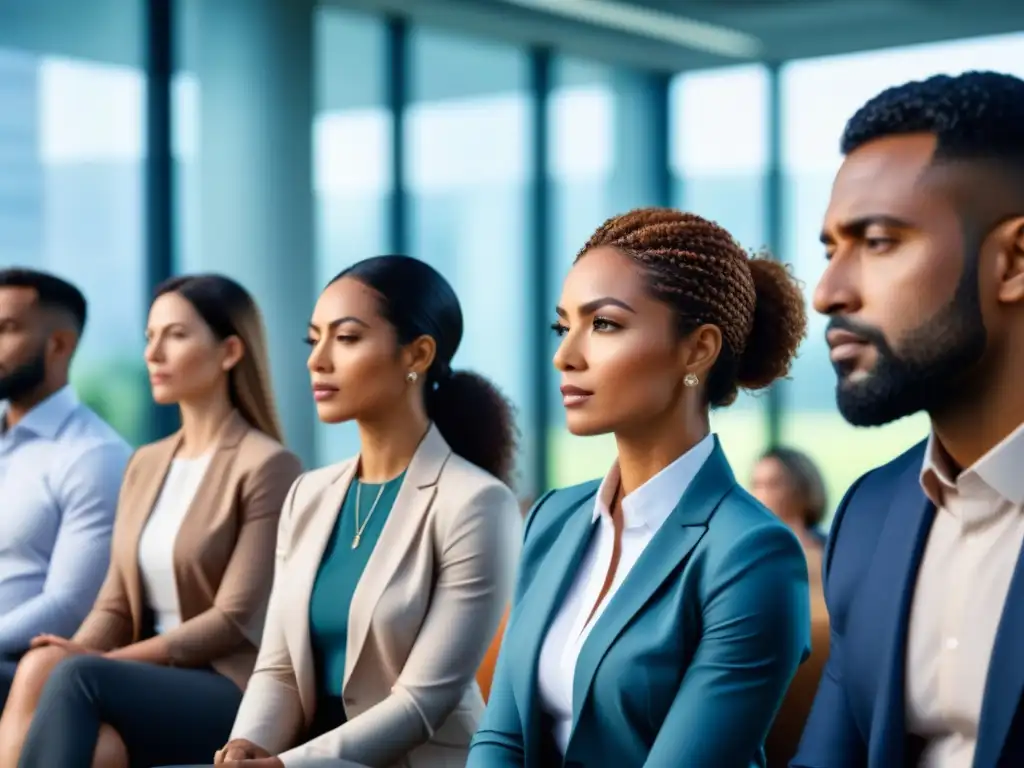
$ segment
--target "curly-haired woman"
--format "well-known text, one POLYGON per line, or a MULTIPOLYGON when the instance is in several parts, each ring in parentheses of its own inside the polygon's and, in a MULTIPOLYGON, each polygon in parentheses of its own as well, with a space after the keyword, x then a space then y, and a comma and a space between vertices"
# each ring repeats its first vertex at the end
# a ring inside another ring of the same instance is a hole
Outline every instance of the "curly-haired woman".
POLYGON ((800 543, 786 525, 739 487, 709 423, 709 409, 733 402, 739 388, 760 389, 786 374, 807 323, 800 290, 782 264, 750 257, 723 228, 693 215, 665 209, 644 209, 611 219, 585 244, 565 281, 554 327, 562 340, 555 356, 570 431, 577 435, 615 434, 618 460, 603 480, 549 493, 535 505, 528 518, 513 606, 486 713, 470 752, 469 768, 546 765, 746 768, 764 765, 763 743, 777 708, 809 644, 808 575, 800 543))

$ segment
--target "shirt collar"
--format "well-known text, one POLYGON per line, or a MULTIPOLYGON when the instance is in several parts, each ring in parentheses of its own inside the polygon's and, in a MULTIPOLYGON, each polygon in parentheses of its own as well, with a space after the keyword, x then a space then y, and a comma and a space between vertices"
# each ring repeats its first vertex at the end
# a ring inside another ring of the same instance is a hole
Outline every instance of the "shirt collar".
POLYGON ((950 460, 933 432, 929 435, 920 480, 924 492, 934 504, 941 507, 943 490, 948 489, 952 490, 964 482, 980 481, 1005 500, 1017 505, 1024 505, 1024 473, 1021 469, 1024 464, 1024 424, 1022 424, 955 479, 950 460))
MULTIPOLYGON (((710 433, 697 444, 635 490, 622 499, 623 522, 626 529, 644 526, 652 530, 660 528, 679 503, 680 499, 714 450, 715 440, 710 433)), ((621 478, 617 461, 604 479, 599 490, 593 512, 593 520, 597 521, 602 516, 610 517, 609 509, 621 478)))
MULTIPOLYGON (((12 429, 24 429, 46 439, 55 439, 59 431, 73 411, 79 406, 79 400, 70 385, 67 385, 33 407, 12 429)), ((6 420, 7 403, 0 414, 1 423, 6 420)))

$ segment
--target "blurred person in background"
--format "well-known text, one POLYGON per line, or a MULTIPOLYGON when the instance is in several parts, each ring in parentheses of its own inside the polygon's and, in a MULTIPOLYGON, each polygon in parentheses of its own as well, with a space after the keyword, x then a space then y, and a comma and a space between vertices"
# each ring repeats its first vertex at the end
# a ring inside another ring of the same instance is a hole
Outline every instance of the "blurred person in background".
POLYGON ((149 312, 145 358, 155 401, 180 406, 182 429, 173 436, 139 449, 131 459, 122 484, 107 578, 82 628, 69 640, 55 634, 39 636, 20 663, 0 725, 0 763, 7 768, 69 768, 149 766, 202 759, 224 742, 256 659, 271 584, 277 523, 282 503, 300 468, 297 458, 285 450, 271 392, 265 335, 259 311, 246 291, 234 281, 215 275, 176 277, 158 288, 149 312))
POLYGON ((512 406, 487 379, 450 367, 464 332, 459 302, 449 283, 428 264, 403 256, 382 256, 359 262, 338 275, 321 293, 309 325, 309 368, 318 417, 326 423, 357 422, 361 453, 352 459, 305 474, 295 484, 282 512, 274 590, 260 655, 229 742, 214 756, 217 764, 239 763, 247 768, 301 768, 355 763, 373 767, 450 768, 463 765, 484 706, 475 676, 511 595, 522 520, 509 485, 517 445, 512 406))
POLYGON ((923 410, 931 420, 930 436, 901 456, 859 478, 837 508, 824 563, 825 594, 832 623, 831 653, 794 766, 817 768, 920 766, 927 768, 991 768, 1023 765, 1024 617, 1024 390, 1020 385, 1024 357, 1024 80, 995 72, 969 72, 954 77, 942 75, 890 88, 869 101, 848 122, 840 145, 845 157, 834 183, 821 235, 829 261, 814 294, 815 309, 829 316, 827 338, 838 377, 836 402, 845 419, 856 426, 878 426, 923 410))
POLYGON ((751 492, 793 530, 802 544, 807 561, 811 603, 811 654, 799 668, 787 692, 765 743, 767 768, 785 768, 795 754, 829 653, 829 621, 823 593, 821 570, 826 537, 819 527, 827 511, 826 489, 820 471, 809 456, 792 448, 777 446, 765 452, 754 466, 751 481, 751 492))
POLYGON ((94 603, 107 569, 111 534, 119 490, 131 448, 110 426, 77 399, 69 383, 69 368, 86 323, 87 303, 80 290, 65 281, 43 272, 15 268, 0 271, 0 401, 6 401, 0 420, 0 608, 0 707, 7 696, 19 661, 34 637, 42 633, 74 634, 94 603))
POLYGON ((764 453, 754 466, 751 478, 751 493, 791 528, 802 544, 807 557, 812 586, 821 589, 820 571, 826 536, 819 527, 827 512, 827 498, 825 485, 819 469, 809 456, 793 448, 777 446, 764 453))
POLYGON ((799 542, 785 525, 740 487, 709 424, 709 409, 732 404, 739 388, 762 389, 786 374, 806 328, 803 296, 785 266, 766 258, 751 259, 726 230, 697 216, 666 209, 641 209, 609 220, 587 241, 564 283, 554 328, 561 340, 553 362, 561 374, 568 429, 575 435, 615 434, 618 457, 605 479, 546 494, 529 513, 514 601, 484 720, 470 751, 469 768, 651 766, 747 767, 764 765, 763 743, 781 700, 809 644, 808 572, 799 542))

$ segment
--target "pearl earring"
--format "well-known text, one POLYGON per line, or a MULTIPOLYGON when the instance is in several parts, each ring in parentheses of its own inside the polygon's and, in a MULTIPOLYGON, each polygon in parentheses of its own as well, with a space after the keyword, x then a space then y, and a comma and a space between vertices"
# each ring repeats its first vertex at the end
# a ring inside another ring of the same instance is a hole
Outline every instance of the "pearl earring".
POLYGON ((683 382, 685 386, 690 388, 695 387, 699 383, 699 379, 695 373, 689 373, 684 377, 683 382))
POLYGON ((415 383, 418 379, 418 373, 414 371, 410 371, 406 377, 407 381, 411 383, 415 383))

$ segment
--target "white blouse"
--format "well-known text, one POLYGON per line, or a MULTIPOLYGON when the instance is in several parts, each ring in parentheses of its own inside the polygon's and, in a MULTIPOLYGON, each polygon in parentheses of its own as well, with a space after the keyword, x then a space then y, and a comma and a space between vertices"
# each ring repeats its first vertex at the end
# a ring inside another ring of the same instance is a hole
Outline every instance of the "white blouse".
POLYGON ((148 606, 154 611, 156 632, 160 634, 177 627, 181 621, 173 557, 174 547, 178 532, 208 467, 211 454, 192 459, 174 459, 169 469, 157 500, 144 528, 139 542, 138 557, 139 566, 148 606))
POLYGON ((609 590, 599 606, 593 610, 610 567, 614 542, 614 530, 609 508, 619 483, 618 465, 614 465, 600 486, 592 514, 599 526, 543 642, 538 664, 538 689, 543 710, 554 719, 554 738, 564 756, 573 724, 572 692, 576 664, 582 648, 591 630, 651 540, 678 504, 681 497, 714 449, 714 438, 709 434, 699 443, 633 492, 621 499, 623 519, 620 560, 609 590))

